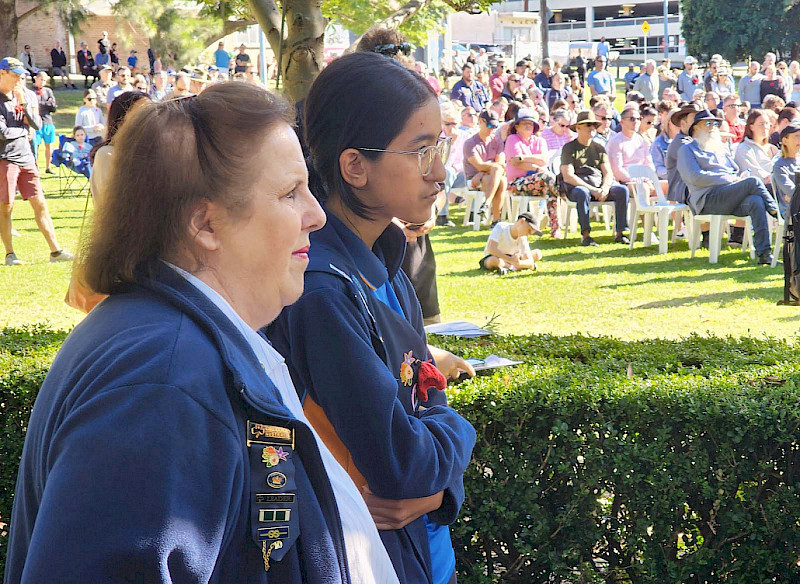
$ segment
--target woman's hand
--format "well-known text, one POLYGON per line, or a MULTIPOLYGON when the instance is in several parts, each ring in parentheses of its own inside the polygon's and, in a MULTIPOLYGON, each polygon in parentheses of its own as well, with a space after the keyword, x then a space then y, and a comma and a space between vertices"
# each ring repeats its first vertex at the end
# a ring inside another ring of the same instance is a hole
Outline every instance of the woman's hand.
POLYGON ((366 484, 362 489, 362 495, 378 530, 395 530, 400 529, 427 513, 436 510, 441 506, 443 498, 443 491, 427 497, 401 500, 386 499, 373 495, 366 484))
POLYGON ((462 372, 466 372, 470 377, 475 377, 475 369, 466 360, 447 351, 430 345, 428 345, 429 350, 438 370, 448 379, 456 379, 460 376, 462 372))

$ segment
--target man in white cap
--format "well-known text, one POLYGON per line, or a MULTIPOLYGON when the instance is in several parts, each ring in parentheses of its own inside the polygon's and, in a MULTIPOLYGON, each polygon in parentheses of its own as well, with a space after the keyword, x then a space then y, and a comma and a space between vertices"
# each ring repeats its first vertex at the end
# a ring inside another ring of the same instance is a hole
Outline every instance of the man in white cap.
POLYGON ((696 70, 696 59, 691 56, 687 56, 684 61, 684 71, 678 76, 677 83, 677 90, 682 100, 688 102, 692 101, 695 90, 700 86, 701 80, 699 75, 696 70))

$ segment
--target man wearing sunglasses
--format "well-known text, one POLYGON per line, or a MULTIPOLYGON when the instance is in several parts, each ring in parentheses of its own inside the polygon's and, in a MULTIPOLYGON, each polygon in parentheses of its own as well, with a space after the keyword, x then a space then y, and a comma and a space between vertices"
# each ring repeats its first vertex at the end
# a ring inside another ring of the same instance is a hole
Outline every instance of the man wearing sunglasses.
MULTIPOLYGON (((739 169, 721 139, 720 128, 722 121, 708 110, 697 112, 689 131, 693 141, 683 145, 678 152, 678 172, 689 190, 688 203, 695 214, 715 214, 742 217, 749 216, 752 222, 754 246, 758 255, 758 264, 772 265, 773 257, 770 251, 770 241, 767 214, 778 218, 778 207, 761 179, 753 176, 742 178, 738 177, 739 169)), ((708 232, 703 232, 703 244, 708 244, 708 232)))
POLYGON ((506 173, 506 160, 504 152, 504 145, 499 133, 494 131, 499 127, 500 121, 496 113, 491 110, 484 110, 479 117, 479 129, 477 133, 465 141, 463 148, 463 163, 465 176, 471 187, 475 189, 480 188, 484 194, 487 207, 491 203, 492 224, 497 223, 500 218, 502 206, 508 184, 506 173))
POLYGON ((608 141, 606 148, 615 179, 622 184, 629 184, 631 178, 627 170, 630 165, 638 164, 647 166, 655 170, 647 140, 639 133, 641 118, 639 107, 633 106, 625 109, 622 114, 621 121, 621 131, 611 136, 608 141))

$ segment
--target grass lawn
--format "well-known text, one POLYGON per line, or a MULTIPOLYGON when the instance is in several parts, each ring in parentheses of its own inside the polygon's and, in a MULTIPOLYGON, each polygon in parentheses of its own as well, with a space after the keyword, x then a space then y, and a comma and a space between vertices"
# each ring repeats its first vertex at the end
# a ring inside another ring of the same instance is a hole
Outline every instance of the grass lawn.
MULTIPOLYGON (((466 319, 481 324, 497 314, 498 332, 564 334, 578 332, 632 339, 684 336, 692 332, 710 332, 718 335, 794 337, 799 332, 800 308, 775 306, 782 293, 782 270, 755 265, 741 250, 724 248, 718 265, 708 265, 708 251, 700 250, 696 259, 690 259, 687 244, 682 241, 670 246, 670 254, 658 255, 655 245, 645 249, 640 242, 633 251, 611 242, 612 234, 595 222, 593 234, 601 244, 599 248, 580 248, 578 235, 572 234, 565 240, 531 239, 532 247, 539 247, 545 254, 538 271, 497 276, 477 269, 489 230, 476 232, 460 227, 435 229, 433 239, 438 265, 440 301, 444 320, 466 319)), ((4 300, 0 306, 0 326, 16 326, 33 323, 46 323, 59 328, 69 328, 81 320, 81 314, 62 303, 70 275, 70 264, 49 264, 47 246, 36 228, 29 205, 18 200, 14 212, 14 226, 22 235, 15 239, 16 252, 28 264, 16 268, 0 267, 0 286, 4 300)), ((45 175, 44 186, 62 247, 75 251, 86 199, 75 194, 58 195, 58 179, 45 175)), ((55 121, 59 134, 70 130, 82 95, 81 91, 56 91, 59 107, 55 121)), ((461 211, 456 209, 452 218, 460 224, 461 211)))

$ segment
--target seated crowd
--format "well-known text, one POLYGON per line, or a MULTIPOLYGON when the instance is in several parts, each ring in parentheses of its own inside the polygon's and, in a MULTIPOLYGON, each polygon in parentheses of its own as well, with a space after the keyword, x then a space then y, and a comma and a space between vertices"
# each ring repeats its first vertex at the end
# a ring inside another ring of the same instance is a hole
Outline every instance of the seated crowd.
MULTIPOLYGON (((671 203, 686 203, 695 214, 723 214, 741 218, 731 230, 729 244, 741 246, 746 216, 750 218, 759 264, 771 264, 769 224, 784 216, 794 189, 794 172, 800 169, 797 158, 800 147, 800 82, 800 68, 796 62, 787 65, 768 52, 762 65, 754 61, 736 87, 730 64, 714 54, 705 72, 699 72, 695 58, 686 56, 682 73, 671 69, 669 60, 645 61, 638 74, 631 65, 624 81, 628 90, 622 111, 615 109, 616 81, 606 69, 607 57, 600 54, 584 81, 591 95, 586 108, 579 74, 565 75, 562 64, 545 58, 537 68, 530 59, 517 62, 512 72, 501 59, 490 68, 472 57, 463 66, 460 79, 440 96, 444 135, 452 139, 451 155, 446 163, 449 200, 455 201, 457 188, 467 186, 484 194, 483 212, 496 227, 511 195, 541 196, 552 238, 564 236, 558 211, 559 197, 576 205, 583 246, 597 246, 591 235, 590 203, 613 202, 615 213, 615 242, 628 244, 628 200, 634 196, 634 181, 629 170, 634 164, 651 168, 653 180, 643 179, 656 197, 655 179, 671 203)), ((481 267, 503 270, 514 266, 501 254, 493 253, 492 238, 481 267)), ((541 234, 538 220, 502 224, 504 233, 541 234)), ((708 225, 702 225, 702 246, 709 247, 708 225)), ((676 212, 677 237, 688 234, 676 212)), ((439 213, 438 224, 447 224, 447 207, 439 213)))

